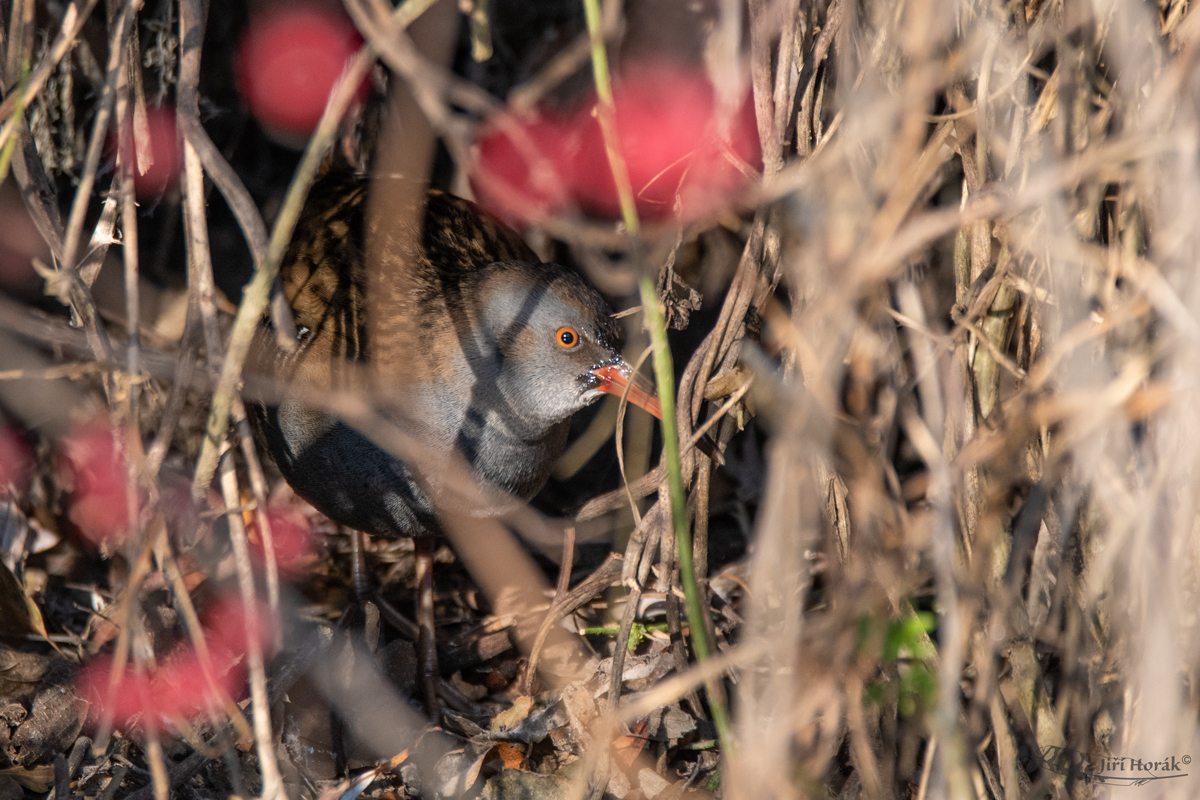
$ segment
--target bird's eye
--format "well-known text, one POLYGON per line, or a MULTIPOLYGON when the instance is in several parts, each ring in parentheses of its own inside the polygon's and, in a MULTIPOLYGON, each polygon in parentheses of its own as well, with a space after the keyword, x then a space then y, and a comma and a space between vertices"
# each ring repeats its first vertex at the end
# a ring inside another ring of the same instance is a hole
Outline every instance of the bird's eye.
POLYGON ((556 340, 559 345, 565 349, 573 349, 579 342, 580 336, 575 329, 570 327, 562 327, 556 331, 556 340))

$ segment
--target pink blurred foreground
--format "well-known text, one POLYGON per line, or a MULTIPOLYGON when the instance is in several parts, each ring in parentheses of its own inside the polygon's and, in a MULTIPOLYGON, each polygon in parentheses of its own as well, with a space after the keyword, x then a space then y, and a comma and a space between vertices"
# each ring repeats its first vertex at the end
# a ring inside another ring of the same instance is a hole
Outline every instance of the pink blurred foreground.
MULTIPOLYGON (((137 722, 160 729, 172 720, 188 718, 220 702, 212 686, 236 701, 244 697, 246 681, 245 654, 250 635, 264 646, 273 630, 273 621, 265 605, 248 620, 244 617, 241 599, 228 597, 217 601, 202 621, 213 679, 212 684, 205 678, 201 660, 190 641, 186 638, 151 671, 137 671, 128 664, 117 680, 110 707, 115 725, 123 728, 137 722)), ((111 657, 103 657, 91 662, 79 672, 76 683, 79 694, 89 705, 89 719, 96 721, 102 716, 107 705, 113 663, 111 657)))
MULTIPOLYGON (((613 85, 616 122, 621 152, 627 167, 639 215, 648 221, 676 217, 686 221, 713 214, 735 203, 762 163, 754 112, 749 91, 728 122, 726 137, 721 137, 714 90, 703 71, 670 64, 646 63, 631 66, 613 85)), ((578 210, 591 215, 614 219, 620 216, 618 197, 595 108, 596 96, 593 91, 563 113, 543 109, 514 128, 492 125, 478 142, 472 185, 484 206, 513 224, 528 223, 578 210)))

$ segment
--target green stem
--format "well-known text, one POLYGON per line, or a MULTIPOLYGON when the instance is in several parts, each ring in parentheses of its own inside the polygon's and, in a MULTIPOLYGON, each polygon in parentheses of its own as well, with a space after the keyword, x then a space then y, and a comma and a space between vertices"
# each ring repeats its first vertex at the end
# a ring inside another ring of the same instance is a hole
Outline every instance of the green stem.
MULTIPOLYGON (((678 552, 679 568, 694 652, 701 663, 712 654, 706 618, 693 560, 693 549, 687 512, 676 417, 673 361, 667 340, 665 322, 650 276, 644 275, 639 281, 642 303, 654 351, 654 366, 662 414, 663 448, 666 458, 671 514, 678 552)), ((723 753, 732 754, 733 739, 720 685, 716 678, 706 681, 705 689, 723 753)))
MULTIPOLYGON (((699 662, 707 659, 712 654, 707 625, 694 565, 676 421, 673 362, 666 335, 666 327, 651 277, 643 274, 639 282, 642 304, 654 351, 654 366, 661 407, 663 447, 666 458, 671 515, 679 554, 679 564, 693 649, 699 662)), ((629 236, 637 236, 641 230, 626 164, 620 152, 607 56, 601 28, 599 0, 583 0, 590 40, 593 71, 598 100, 598 116, 608 158, 616 186, 624 223, 629 236)), ((721 688, 717 680, 706 681, 706 694, 723 753, 733 753, 732 734, 721 688)))
POLYGON ((583 0, 590 41, 594 80, 598 99, 598 117, 607 155, 616 185, 622 217, 627 231, 632 237, 640 234, 640 225, 626 164, 620 152, 616 124, 615 111, 606 51, 601 25, 599 4, 598 0, 583 0))
MULTIPOLYGON (((26 60, 22 65, 20 80, 16 92, 16 106, 9 124, 15 126, 23 118, 27 99, 26 94, 29 82, 29 65, 26 60)), ((0 153, 0 183, 7 178, 18 137, 10 134, 0 153)))

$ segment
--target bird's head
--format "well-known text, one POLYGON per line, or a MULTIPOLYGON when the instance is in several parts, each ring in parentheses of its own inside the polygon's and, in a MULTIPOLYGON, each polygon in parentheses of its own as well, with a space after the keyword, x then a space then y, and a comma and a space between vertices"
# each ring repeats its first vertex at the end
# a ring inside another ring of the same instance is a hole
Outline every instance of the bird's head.
POLYGON ((485 360, 493 365, 492 377, 501 397, 520 417, 547 425, 558 423, 608 393, 619 396, 628 391, 628 400, 661 418, 659 402, 651 383, 635 373, 620 355, 625 337, 600 294, 578 275, 556 264, 496 263, 482 273, 475 295, 484 348, 491 350, 485 360))

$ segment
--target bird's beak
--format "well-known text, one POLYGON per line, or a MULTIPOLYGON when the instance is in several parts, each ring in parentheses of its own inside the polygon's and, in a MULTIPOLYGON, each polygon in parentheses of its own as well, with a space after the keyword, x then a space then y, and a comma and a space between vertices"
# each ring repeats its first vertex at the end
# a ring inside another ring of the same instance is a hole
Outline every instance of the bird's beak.
POLYGON ((600 384, 596 388, 600 391, 620 397, 626 394, 629 402, 642 408, 661 420, 662 416, 660 402, 653 384, 650 380, 639 373, 634 372, 630 365, 620 360, 591 370, 591 374, 599 380, 600 384))
MULTIPOLYGON (((599 380, 598 390, 620 397, 624 395, 628 386, 628 400, 662 420, 661 406, 653 383, 647 378, 636 372, 621 359, 589 371, 599 380)), ((695 445, 718 464, 724 464, 725 460, 715 442, 706 433, 695 445)))

